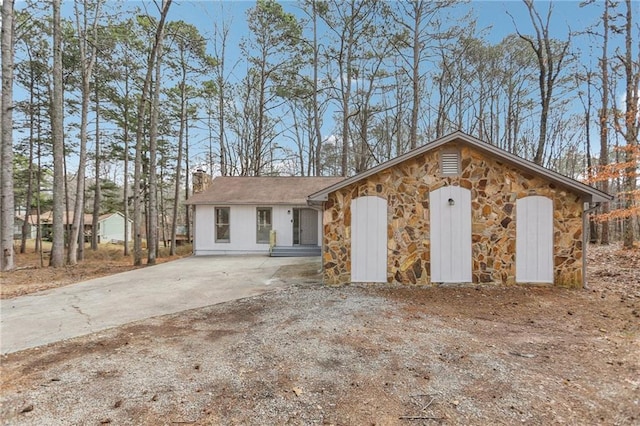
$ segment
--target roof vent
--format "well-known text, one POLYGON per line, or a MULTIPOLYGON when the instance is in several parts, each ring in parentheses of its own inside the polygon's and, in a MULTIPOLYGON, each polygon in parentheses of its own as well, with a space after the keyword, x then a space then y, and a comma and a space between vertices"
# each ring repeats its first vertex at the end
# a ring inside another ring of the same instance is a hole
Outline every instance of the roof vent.
POLYGON ((441 157, 441 171, 443 175, 458 175, 460 171, 460 162, 459 151, 446 151, 442 152, 441 157))

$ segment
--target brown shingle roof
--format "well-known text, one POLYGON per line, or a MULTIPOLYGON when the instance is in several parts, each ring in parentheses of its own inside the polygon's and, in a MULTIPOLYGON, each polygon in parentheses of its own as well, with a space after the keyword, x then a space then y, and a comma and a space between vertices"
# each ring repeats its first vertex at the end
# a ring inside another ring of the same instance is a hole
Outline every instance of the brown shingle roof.
MULTIPOLYGON (((50 211, 40 213, 40 220, 42 224, 48 224, 53 222, 53 213, 54 212, 50 211)), ((68 212, 63 212, 63 220, 66 225, 73 224, 74 214, 73 210, 68 212)), ((92 223, 92 214, 84 214, 83 217, 84 224, 87 225, 92 223)), ((31 224, 37 224, 37 215, 30 215, 29 220, 31 224)))
MULTIPOLYGON (((52 223, 53 219, 53 211, 41 212, 40 219, 42 224, 48 224, 52 223)), ((68 214, 65 212, 63 212, 63 219, 66 225, 72 224, 74 216, 74 212, 69 210, 68 214)), ((83 215, 83 219, 85 226, 92 224, 93 216, 92 214, 85 214, 83 215)), ((121 213, 117 212, 115 213, 107 213, 99 216, 99 221, 102 221, 112 216, 121 213)), ((34 226, 37 222, 37 216, 38 215, 34 214, 29 216, 28 222, 34 226)), ((19 219, 24 220, 24 216, 19 219)), ((133 221, 129 218, 128 218, 129 222, 133 221)))
POLYGON ((271 205, 278 204, 307 205, 307 196, 344 179, 343 177, 216 177, 211 183, 208 189, 189 198, 186 203, 195 205, 202 204, 258 204, 271 205))

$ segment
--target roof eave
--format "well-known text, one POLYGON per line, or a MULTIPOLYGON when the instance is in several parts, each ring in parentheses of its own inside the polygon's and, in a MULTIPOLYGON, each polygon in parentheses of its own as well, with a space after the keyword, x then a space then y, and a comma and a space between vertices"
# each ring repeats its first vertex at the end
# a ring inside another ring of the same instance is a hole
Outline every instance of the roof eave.
POLYGON ((436 147, 441 144, 448 143, 455 140, 463 134, 460 130, 432 142, 410 151, 393 159, 389 160, 363 172, 355 175, 310 195, 308 198, 313 201, 327 201, 328 194, 381 171, 394 166, 402 162, 412 158, 436 147))
POLYGON ((240 205, 272 206, 303 206, 307 205, 306 201, 299 200, 278 202, 269 201, 269 202, 251 200, 247 201, 223 201, 218 200, 214 201, 187 202, 184 204, 193 205, 219 205, 223 206, 240 205))
POLYGON ((542 176, 551 181, 572 190, 577 194, 581 195, 584 201, 593 202, 611 201, 614 197, 597 189, 539 165, 498 148, 493 145, 486 143, 467 135, 462 140, 463 143, 468 143, 480 150, 487 152, 504 160, 521 169, 527 170, 537 175, 542 176))
POLYGON ((313 207, 322 207, 323 203, 328 200, 328 197, 326 197, 322 200, 312 199, 309 198, 307 201, 307 205, 313 207))
POLYGON ((541 175, 554 182, 570 189, 581 195, 584 201, 593 202, 601 202, 613 200, 613 196, 538 165, 507 152, 460 131, 457 131, 379 165, 359 174, 353 176, 315 193, 310 195, 307 199, 311 202, 327 200, 328 194, 400 163, 446 144, 457 141, 468 144, 478 149, 489 153, 522 169, 527 170, 537 175, 541 175))
POLYGON ((608 194, 605 196, 599 195, 594 195, 588 200, 586 201, 594 203, 607 202, 612 201, 615 197, 608 194))

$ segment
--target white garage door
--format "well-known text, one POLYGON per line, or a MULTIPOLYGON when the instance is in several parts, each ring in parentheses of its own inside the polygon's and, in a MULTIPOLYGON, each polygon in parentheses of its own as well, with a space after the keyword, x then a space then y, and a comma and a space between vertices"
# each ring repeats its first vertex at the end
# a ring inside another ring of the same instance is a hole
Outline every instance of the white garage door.
POLYGON ((529 196, 517 200, 516 205, 516 282, 525 283, 553 283, 553 203, 551 199, 540 196, 529 196))
POLYGON ((387 203, 385 199, 373 196, 358 197, 351 201, 351 282, 387 282, 387 203))
POLYGON ((430 241, 431 281, 438 283, 466 283, 472 281, 471 242, 471 195, 469 190, 458 186, 445 186, 429 193, 430 223, 430 241))

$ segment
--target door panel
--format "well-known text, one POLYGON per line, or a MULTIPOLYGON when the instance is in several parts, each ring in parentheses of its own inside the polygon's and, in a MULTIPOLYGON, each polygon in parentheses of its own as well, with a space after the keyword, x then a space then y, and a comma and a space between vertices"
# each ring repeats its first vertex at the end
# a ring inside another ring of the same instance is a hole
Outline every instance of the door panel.
POLYGON ((472 282, 471 239, 471 194, 469 190, 458 186, 445 186, 429 193, 430 223, 430 238, 431 282, 460 283, 472 282))
POLYGON ((516 205, 516 282, 527 283, 553 283, 553 203, 551 199, 541 196, 529 196, 517 200, 516 205))
POLYGON ((358 197, 351 201, 351 278, 352 282, 387 282, 387 200, 373 196, 358 197))
POLYGON ((301 209, 299 214, 300 214, 299 220, 300 222, 300 245, 318 245, 318 211, 311 209, 301 209))

